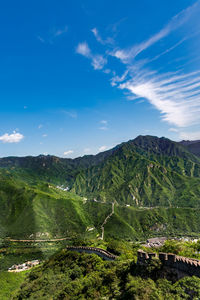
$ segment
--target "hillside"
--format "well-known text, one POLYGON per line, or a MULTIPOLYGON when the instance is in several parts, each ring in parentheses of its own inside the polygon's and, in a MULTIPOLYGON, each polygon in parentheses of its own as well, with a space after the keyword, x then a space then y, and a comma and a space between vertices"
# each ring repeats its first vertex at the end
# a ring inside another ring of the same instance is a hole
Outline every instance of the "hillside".
POLYGON ((46 238, 69 237, 76 235, 84 235, 92 237, 101 236, 101 226, 106 218, 111 212, 111 202, 115 202, 114 214, 109 218, 105 225, 105 238, 112 237, 116 238, 139 239, 158 234, 168 235, 189 234, 198 234, 200 230, 199 226, 200 192, 200 159, 189 152, 185 147, 167 139, 148 136, 140 136, 134 140, 122 144, 110 150, 95 156, 85 156, 73 160, 47 156, 18 158, 14 157, 0 159, 0 223, 1 227, 0 234, 1 238, 8 236, 12 238, 46 238), (61 183, 64 187, 69 187, 70 191, 62 191, 61 183), (114 229, 120 227, 120 232, 114 229))
POLYGON ((154 206, 158 205, 167 206, 180 206, 199 207, 200 159, 188 151, 184 146, 165 138, 160 138, 149 136, 140 136, 133 140, 121 144, 110 150, 96 155, 85 156, 75 159, 66 159, 53 156, 24 157, 10 157, 0 159, 0 167, 22 180, 33 185, 38 183, 39 181, 50 182, 54 184, 63 184, 71 189, 71 191, 84 197, 88 197, 92 199, 95 197, 106 202, 118 201, 119 203, 130 204, 134 206, 154 206))
POLYGON ((164 278, 160 278, 162 273, 160 263, 153 262, 148 266, 142 268, 135 264, 133 259, 113 262, 106 262, 96 255, 82 254, 63 250, 51 258, 41 266, 32 270, 14 296, 14 299, 67 299, 142 299, 199 299, 200 295, 199 285, 200 279, 196 277, 186 277, 174 283, 164 278), (191 294, 195 298, 190 298, 191 294))
POLYGON ((73 191, 81 195, 93 196, 104 201, 111 201, 113 199, 120 203, 130 204, 134 206, 155 206, 159 205, 164 206, 199 207, 200 193, 200 160, 181 145, 164 138, 158 138, 149 136, 145 137, 140 136, 134 140, 122 144, 105 160, 101 163, 81 171, 77 176, 72 188, 73 191))
POLYGON ((179 143, 184 146, 192 153, 197 156, 200 156, 200 140, 192 141, 186 141, 184 140, 179 143))

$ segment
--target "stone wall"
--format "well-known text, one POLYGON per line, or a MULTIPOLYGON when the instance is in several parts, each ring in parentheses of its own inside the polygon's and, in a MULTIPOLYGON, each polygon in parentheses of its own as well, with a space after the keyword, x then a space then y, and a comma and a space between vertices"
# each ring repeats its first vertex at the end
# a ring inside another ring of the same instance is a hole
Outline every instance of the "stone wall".
POLYGON ((107 251, 103 249, 94 247, 78 246, 67 246, 66 248, 69 250, 73 251, 89 253, 93 253, 96 254, 101 257, 105 260, 113 260, 117 257, 116 256, 107 251))
POLYGON ((137 263, 143 265, 141 264, 145 264, 153 258, 153 257, 159 259, 162 263, 162 265, 166 267, 175 269, 178 271, 182 272, 182 274, 193 276, 194 275, 198 277, 200 277, 200 260, 188 258, 169 253, 159 253, 159 256, 155 253, 147 253, 139 249, 138 254, 138 258, 137 263))

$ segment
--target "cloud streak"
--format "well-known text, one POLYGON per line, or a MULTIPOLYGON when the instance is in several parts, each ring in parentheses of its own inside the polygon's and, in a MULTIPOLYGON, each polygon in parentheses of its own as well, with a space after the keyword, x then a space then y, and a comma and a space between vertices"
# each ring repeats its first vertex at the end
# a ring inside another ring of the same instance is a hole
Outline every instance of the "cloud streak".
POLYGON ((107 146, 104 145, 102 146, 98 149, 100 151, 98 152, 103 152, 103 151, 107 150, 107 146))
POLYGON ((48 33, 44 34, 44 36, 38 35, 37 38, 41 43, 46 43, 53 44, 54 40, 62 36, 68 32, 68 26, 65 25, 64 27, 60 28, 55 28, 51 29, 48 33))
MULTIPOLYGON (((172 44, 168 45, 164 50, 159 43, 160 40, 166 38, 172 33, 179 29, 183 32, 181 27, 192 20, 193 15, 197 16, 200 9, 200 1, 197 1, 196 3, 183 10, 172 18, 167 24, 156 33, 149 38, 128 48, 114 48, 111 50, 110 45, 105 51, 107 59, 101 54, 95 65, 95 59, 99 57, 94 55, 86 42, 80 43, 77 47, 76 52, 90 59, 94 69, 102 69, 111 55, 118 59, 118 61, 124 65, 124 70, 120 76, 116 71, 109 68, 109 74, 112 76, 110 80, 111 85, 123 90, 129 100, 134 100, 139 99, 143 101, 147 100, 152 106, 160 112, 162 120, 174 126, 170 131, 181 134, 181 128, 184 128, 200 124, 200 70, 186 72, 180 65, 175 63, 175 70, 172 64, 169 66, 170 61, 166 60, 166 62, 160 66, 160 71, 146 66, 151 66, 150 63, 157 61, 163 56, 174 53, 175 49, 191 38, 193 38, 200 32, 193 26, 193 31, 188 36, 184 35, 181 39, 177 34, 178 39, 172 44), (147 56, 141 59, 139 55, 148 53, 148 48, 158 46, 159 52, 152 58, 147 56)), ((92 32, 99 43, 106 45, 105 41, 101 37, 97 29, 93 27, 92 32)), ((104 125, 99 129, 106 130, 108 124, 101 124, 104 125)))
POLYGON ((165 122, 166 121, 171 124, 175 125, 179 127, 185 127, 193 125, 200 123, 200 72, 194 72, 183 75, 179 75, 175 73, 171 73, 162 75, 157 75, 149 77, 144 75, 140 78, 132 79, 126 82, 119 85, 119 89, 126 89, 130 91, 136 98, 145 98, 157 109, 161 112, 162 118, 165 122))
POLYGON ((107 64, 107 60, 103 55, 97 54, 93 54, 90 49, 87 43, 86 42, 82 42, 81 44, 80 42, 76 48, 76 53, 82 55, 91 60, 91 64, 95 70, 99 70, 103 69, 106 64, 107 64))
POLYGON ((74 153, 74 151, 72 150, 68 150, 64 152, 63 155, 67 156, 74 153))
POLYGON ((109 44, 107 45, 111 44, 110 45, 114 44, 114 40, 110 37, 106 38, 105 40, 101 38, 103 37, 100 36, 98 29, 97 31, 97 28, 93 28, 91 31, 94 35, 96 39, 100 44, 104 45, 109 44))
POLYGON ((171 19, 169 23, 160 30, 160 31, 153 35, 148 39, 138 44, 133 46, 126 49, 114 49, 114 50, 110 52, 110 55, 114 56, 119 59, 125 64, 129 63, 141 53, 159 41, 167 36, 172 32, 176 30, 186 22, 192 15, 195 10, 199 5, 199 1, 198 0, 195 4, 187 8, 179 13, 171 19))

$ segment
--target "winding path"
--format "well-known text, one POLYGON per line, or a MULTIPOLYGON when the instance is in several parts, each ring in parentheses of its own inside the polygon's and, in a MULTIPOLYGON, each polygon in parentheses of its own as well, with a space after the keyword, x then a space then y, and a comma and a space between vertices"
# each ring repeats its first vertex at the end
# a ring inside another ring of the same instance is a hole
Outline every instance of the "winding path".
POLYGON ((114 213, 114 208, 115 202, 112 202, 112 210, 110 214, 106 217, 102 225, 101 226, 102 233, 101 240, 104 240, 104 227, 108 220, 114 213))

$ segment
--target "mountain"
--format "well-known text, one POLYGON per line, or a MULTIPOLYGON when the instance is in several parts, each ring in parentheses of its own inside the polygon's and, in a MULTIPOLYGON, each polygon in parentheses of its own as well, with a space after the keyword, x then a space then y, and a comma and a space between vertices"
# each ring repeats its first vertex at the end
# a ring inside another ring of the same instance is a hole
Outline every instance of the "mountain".
POLYGON ((108 151, 93 155, 72 159, 59 158, 54 156, 22 157, 9 157, 0 159, 0 238, 8 236, 18 238, 43 237, 54 238, 78 235, 94 237, 100 236, 102 232, 101 226, 106 218, 105 229, 105 237, 140 239, 150 235, 161 234, 177 235, 187 233, 194 234, 200 231, 199 213, 200 209, 200 158, 191 153, 186 146, 168 139, 149 136, 140 136, 135 139, 119 145, 108 151), (115 202, 114 214, 110 215, 112 210, 111 202, 115 202))
POLYGON ((198 156, 200 156, 200 140, 192 141, 186 141, 184 140, 179 143, 184 146, 192 153, 198 156))
POLYGON ((159 205, 164 206, 198 207, 200 203, 200 190, 199 186, 200 180, 200 159, 195 156, 182 146, 165 138, 160 138, 148 136, 143 137, 139 137, 126 143, 121 144, 106 160, 95 166, 80 171, 76 178, 71 190, 81 195, 93 196, 104 201, 111 201, 115 200, 120 203, 130 204, 134 206, 155 206, 159 205))

